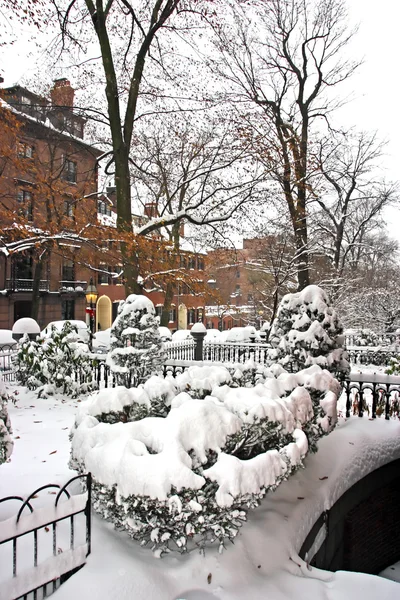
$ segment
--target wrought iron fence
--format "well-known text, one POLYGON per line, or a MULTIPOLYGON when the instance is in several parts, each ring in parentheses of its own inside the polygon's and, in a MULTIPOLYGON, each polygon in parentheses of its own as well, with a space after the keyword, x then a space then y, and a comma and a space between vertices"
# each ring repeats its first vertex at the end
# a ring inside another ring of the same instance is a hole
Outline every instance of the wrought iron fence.
POLYGON ((346 396, 346 417, 350 417, 351 414, 363 417, 365 412, 370 413, 372 419, 384 414, 387 421, 392 417, 400 418, 400 376, 392 376, 380 374, 362 373, 351 373, 350 378, 344 382, 344 388, 346 396))
MULTIPOLYGON (((28 279, 12 278, 10 279, 6 279, 6 289, 14 291, 33 291, 33 279, 28 279)), ((40 280, 39 285, 39 291, 45 292, 49 291, 49 280, 40 280)))
POLYGON ((164 348, 167 354, 167 358, 170 360, 194 360, 195 354, 196 343, 193 339, 189 339, 178 342, 168 342, 164 343, 164 348))
POLYGON ((1 562, 3 567, 10 558, 10 574, 11 578, 1 583, 1 597, 10 600, 28 599, 39 600, 54 592, 59 586, 84 565, 91 550, 91 473, 75 476, 62 487, 56 484, 44 485, 37 489, 25 499, 18 496, 10 496, 0 499, 0 504, 4 507, 6 502, 22 502, 17 515, 0 522, 0 540, 1 562), (37 508, 33 508, 33 500, 44 490, 56 496, 53 505, 37 508), (77 495, 71 495, 67 488, 74 482, 79 480, 84 483, 85 492, 77 495), (83 515, 85 522, 84 537, 77 527, 77 515, 83 515), (64 531, 61 543, 58 531, 63 521, 67 527, 68 533, 64 531), (60 545, 66 542, 69 548, 64 550, 60 545), (63 496, 67 497, 64 502, 59 502, 63 496), (19 554, 22 545, 22 556, 19 554))
POLYGON ((395 349, 389 349, 365 348, 358 347, 354 348, 347 348, 350 363, 355 364, 372 364, 378 366, 389 366, 392 358, 398 354, 395 349))
POLYGON ((15 373, 13 365, 13 358, 16 354, 17 346, 15 342, 14 344, 1 344, 0 349, 0 374, 5 382, 15 382, 15 373))
POLYGON ((214 362, 237 363, 244 363, 251 359, 260 364, 270 364, 269 351, 271 347, 265 344, 249 343, 223 342, 225 343, 214 342, 210 343, 205 343, 203 349, 203 359, 214 362))

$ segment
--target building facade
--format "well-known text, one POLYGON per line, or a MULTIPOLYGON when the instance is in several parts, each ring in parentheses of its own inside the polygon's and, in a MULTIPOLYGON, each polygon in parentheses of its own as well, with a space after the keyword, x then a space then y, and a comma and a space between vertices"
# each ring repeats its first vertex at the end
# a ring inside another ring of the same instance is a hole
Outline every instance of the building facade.
MULTIPOLYGON (((27 316, 34 316, 42 328, 54 320, 76 319, 89 321, 91 315, 95 330, 104 330, 110 327, 117 314, 120 301, 126 299, 122 267, 117 246, 113 241, 99 240, 96 249, 74 237, 80 225, 97 223, 115 230, 116 218, 113 188, 108 188, 105 194, 98 194, 97 164, 102 152, 84 141, 85 119, 74 108, 74 91, 67 79, 60 79, 55 82, 49 100, 20 86, 3 89, 0 118, 3 122, 3 140, 0 146, 0 194, 3 249, 0 247, 0 328, 10 329, 17 319, 27 316), (87 305, 85 293, 90 283, 96 287, 97 299, 91 307, 87 305), (45 232, 46 239, 41 239, 41 231, 45 232)), ((168 312, 168 327, 172 330, 189 328, 204 317, 204 300, 202 295, 194 292, 189 283, 178 281, 173 292, 172 302, 168 312)), ((204 255, 182 249, 179 265, 189 280, 200 282, 204 277, 204 255)), ((144 284, 143 291, 153 302, 160 317, 164 308, 165 293, 160 287, 144 284)), ((154 215, 152 206, 145 208, 144 214, 133 218, 143 223, 154 215)), ((151 243, 158 244, 154 237, 151 243)))

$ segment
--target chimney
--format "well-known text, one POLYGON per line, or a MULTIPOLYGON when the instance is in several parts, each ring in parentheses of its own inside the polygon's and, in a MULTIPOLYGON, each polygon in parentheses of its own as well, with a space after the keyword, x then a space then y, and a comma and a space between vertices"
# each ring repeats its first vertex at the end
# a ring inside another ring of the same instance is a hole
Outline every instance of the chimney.
POLYGON ((74 100, 74 90, 71 86, 70 82, 66 78, 62 78, 54 81, 54 85, 50 93, 51 99, 53 106, 71 108, 73 108, 74 100))

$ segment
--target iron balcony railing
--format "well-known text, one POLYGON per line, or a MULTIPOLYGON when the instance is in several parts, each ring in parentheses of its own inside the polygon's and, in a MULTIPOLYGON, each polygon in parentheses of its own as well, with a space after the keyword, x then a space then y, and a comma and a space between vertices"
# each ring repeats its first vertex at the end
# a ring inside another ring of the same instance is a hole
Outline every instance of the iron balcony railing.
POLYGON ((86 289, 87 285, 87 281, 75 280, 60 280, 59 283, 60 288, 60 292, 69 293, 73 292, 78 293, 84 293, 86 289))
MULTIPOLYGON (((33 279, 28 279, 12 278, 10 279, 6 279, 6 289, 14 292, 21 291, 33 291, 33 279)), ((39 285, 39 291, 45 292, 49 292, 49 280, 40 280, 39 285)))

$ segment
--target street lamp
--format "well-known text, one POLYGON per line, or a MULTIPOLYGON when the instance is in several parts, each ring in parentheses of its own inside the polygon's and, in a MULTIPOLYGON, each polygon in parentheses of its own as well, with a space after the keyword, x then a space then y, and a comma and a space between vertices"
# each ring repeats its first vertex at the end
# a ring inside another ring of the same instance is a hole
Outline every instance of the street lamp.
POLYGON ((95 310, 94 306, 96 302, 98 295, 97 288, 93 282, 93 278, 90 278, 90 282, 86 290, 86 295, 85 293, 87 303, 89 306, 89 320, 90 342, 90 351, 92 348, 92 339, 94 331, 95 325, 95 320, 94 316, 95 310))

